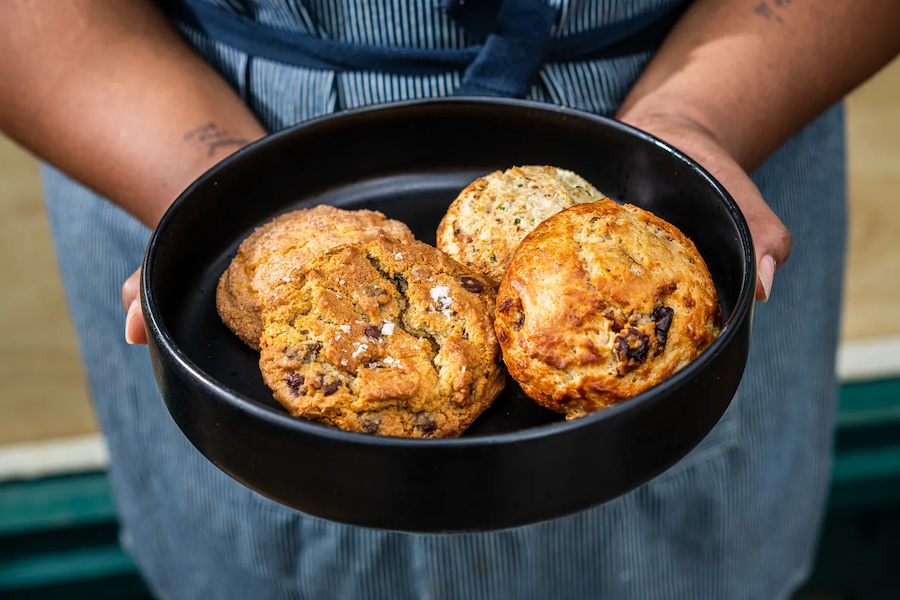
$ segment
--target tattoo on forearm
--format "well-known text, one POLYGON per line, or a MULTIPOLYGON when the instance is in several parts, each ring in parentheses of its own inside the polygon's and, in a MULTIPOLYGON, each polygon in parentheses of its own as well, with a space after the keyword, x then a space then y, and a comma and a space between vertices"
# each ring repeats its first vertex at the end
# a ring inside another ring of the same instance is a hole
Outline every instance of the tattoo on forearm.
POLYGON ((754 13, 759 16, 767 20, 774 21, 780 24, 784 23, 781 13, 784 9, 792 3, 792 0, 764 0, 754 7, 754 13))
POLYGON ((208 156, 213 157, 218 149, 224 147, 233 146, 242 147, 250 143, 250 140, 243 138, 238 138, 231 136, 227 130, 221 129, 214 123, 210 122, 187 132, 183 137, 184 141, 188 142, 192 141, 202 144, 206 144, 208 156))

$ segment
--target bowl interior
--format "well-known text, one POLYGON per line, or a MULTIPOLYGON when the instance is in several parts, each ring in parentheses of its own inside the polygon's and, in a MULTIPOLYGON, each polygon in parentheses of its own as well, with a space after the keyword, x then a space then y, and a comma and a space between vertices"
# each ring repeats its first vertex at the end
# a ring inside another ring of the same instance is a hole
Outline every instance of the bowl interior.
MULTIPOLYGON (((289 210, 324 203, 351 209, 369 208, 406 223, 419 240, 434 245, 437 225, 455 196, 476 177, 515 165, 546 164, 574 170, 616 201, 636 204, 673 223, 692 239, 707 262, 719 294, 725 323, 750 289, 750 234, 732 201, 702 171, 662 145, 612 121, 522 102, 498 101, 432 101, 369 109, 312 122, 270 137, 234 155, 196 182, 175 204, 161 224, 150 265, 149 286, 163 329, 192 365, 235 394, 236 401, 254 402, 286 415, 261 379, 257 355, 223 325, 215 309, 216 284, 243 239, 256 227, 289 210)), ((463 436, 476 436, 522 430, 560 421, 562 417, 529 401, 510 378, 506 390, 463 436)))

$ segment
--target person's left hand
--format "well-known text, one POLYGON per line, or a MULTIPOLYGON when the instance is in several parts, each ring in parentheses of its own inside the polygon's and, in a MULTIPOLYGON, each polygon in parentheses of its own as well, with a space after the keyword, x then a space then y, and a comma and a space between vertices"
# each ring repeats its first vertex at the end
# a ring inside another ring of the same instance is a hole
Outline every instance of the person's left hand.
POLYGON ((775 272, 787 259, 791 251, 792 239, 789 231, 766 203, 758 189, 744 170, 714 138, 710 133, 694 123, 680 119, 657 116, 651 119, 631 119, 624 117, 622 121, 659 138, 689 156, 709 172, 731 195, 739 206, 749 226, 755 248, 758 275, 755 299, 765 301, 770 297, 775 272))

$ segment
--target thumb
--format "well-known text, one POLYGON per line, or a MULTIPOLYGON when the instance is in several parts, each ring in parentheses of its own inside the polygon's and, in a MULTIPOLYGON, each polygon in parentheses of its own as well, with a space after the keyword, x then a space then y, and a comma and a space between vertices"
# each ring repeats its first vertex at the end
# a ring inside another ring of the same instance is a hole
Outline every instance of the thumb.
POLYGON ((791 234, 775 215, 769 211, 763 218, 755 222, 751 220, 750 226, 756 252, 757 270, 757 279, 756 300, 767 301, 771 294, 776 270, 785 263, 790 253, 792 243, 791 234))
POLYGON ((770 295, 777 263, 771 255, 765 255, 762 259, 758 261, 757 272, 757 291, 756 296, 758 300, 767 301, 770 295))
POLYGON ((125 326, 125 338, 127 343, 137 345, 147 345, 147 337, 142 312, 139 289, 141 271, 138 268, 124 283, 122 287, 122 304, 126 311, 125 326))

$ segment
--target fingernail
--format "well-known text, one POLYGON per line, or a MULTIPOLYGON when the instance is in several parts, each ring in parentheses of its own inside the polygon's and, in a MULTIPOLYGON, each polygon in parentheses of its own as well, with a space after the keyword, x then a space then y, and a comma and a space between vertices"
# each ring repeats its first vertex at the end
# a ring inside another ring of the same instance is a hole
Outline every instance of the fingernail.
POLYGON ((768 301, 771 292, 776 266, 774 259, 771 256, 765 255, 761 261, 758 269, 759 273, 759 278, 763 287, 765 296, 764 301, 768 301))
POLYGON ((125 334, 125 339, 128 344, 133 345, 136 343, 130 338, 130 324, 134 318, 138 315, 140 307, 138 299, 134 299, 130 305, 126 315, 125 334))

